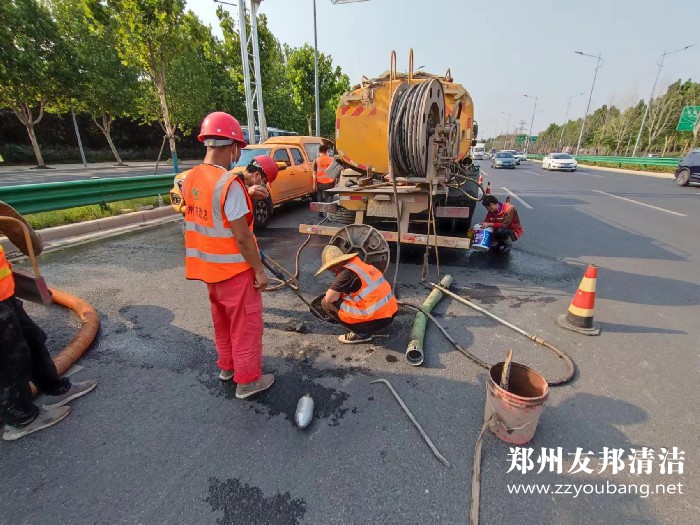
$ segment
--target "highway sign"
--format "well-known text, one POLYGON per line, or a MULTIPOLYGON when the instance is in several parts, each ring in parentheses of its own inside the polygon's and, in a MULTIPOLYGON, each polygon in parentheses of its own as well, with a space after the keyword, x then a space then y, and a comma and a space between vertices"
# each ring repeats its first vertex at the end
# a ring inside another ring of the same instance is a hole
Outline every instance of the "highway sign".
POLYGON ((676 130, 679 131, 693 131, 696 124, 700 115, 700 106, 685 106, 682 111, 676 130))

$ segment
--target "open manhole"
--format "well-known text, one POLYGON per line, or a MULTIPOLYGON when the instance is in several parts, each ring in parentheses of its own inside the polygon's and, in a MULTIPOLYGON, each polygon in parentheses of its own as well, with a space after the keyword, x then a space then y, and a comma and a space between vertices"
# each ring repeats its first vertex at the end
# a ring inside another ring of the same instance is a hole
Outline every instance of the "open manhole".
POLYGON ((310 312, 317 318, 332 324, 339 324, 338 320, 326 313, 321 304, 322 299, 325 297, 325 294, 320 295, 311 302, 312 308, 310 308, 310 312))

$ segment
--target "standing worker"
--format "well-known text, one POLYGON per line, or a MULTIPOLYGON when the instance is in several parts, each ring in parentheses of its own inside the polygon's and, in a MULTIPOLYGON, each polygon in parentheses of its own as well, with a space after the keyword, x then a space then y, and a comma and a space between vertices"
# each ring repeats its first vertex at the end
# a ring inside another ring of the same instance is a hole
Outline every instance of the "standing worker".
POLYGON ((329 202, 329 197, 324 191, 335 187, 335 180, 332 178, 326 175, 326 171, 333 161, 332 157, 328 155, 328 146, 322 144, 319 148, 319 155, 313 162, 313 171, 317 189, 317 202, 329 202))
POLYGON ((487 214, 480 227, 486 228, 490 227, 494 229, 495 247, 498 252, 505 253, 509 252, 514 241, 518 239, 522 235, 523 231, 516 208, 510 203, 500 203, 498 199, 493 195, 487 195, 482 199, 482 204, 487 210, 487 214))
MULTIPOLYGON (((67 403, 90 392, 96 388, 97 384, 93 379, 73 384, 68 378, 60 378, 54 363, 45 345, 47 337, 41 328, 35 324, 25 311, 21 301, 15 295, 15 284, 11 267, 0 244, 0 429, 5 422, 3 439, 7 441, 15 440, 58 423, 69 414, 70 408, 67 403), (34 383, 38 389, 46 394, 43 407, 39 408, 32 403, 30 381, 34 383)), ((23 246, 18 246, 26 256, 29 251, 23 246)))
POLYGON ((372 340, 372 334, 389 326, 392 322, 398 310, 398 306, 389 282, 385 280, 381 271, 361 260, 356 253, 344 254, 337 246, 329 245, 322 250, 322 265, 315 275, 317 276, 327 269, 336 275, 335 281, 327 291, 321 303, 324 311, 352 331, 337 338, 342 343, 349 344, 366 343, 372 340))
MULTIPOLYGON (((268 283, 253 230, 253 206, 243 177, 236 176, 227 169, 239 159, 241 148, 246 145, 241 127, 235 117, 223 112, 215 112, 208 115, 202 123, 199 139, 208 148, 203 163, 191 169, 183 185, 183 197, 186 202, 185 222, 186 278, 203 281, 207 284, 214 327, 220 379, 224 381, 232 379, 237 383, 236 398, 243 399, 267 389, 274 383, 274 374, 262 374, 262 335, 263 331, 262 294, 268 283)), ((258 169, 253 173, 246 169, 246 176, 253 181, 258 169)), ((256 165, 272 179, 277 173, 267 173, 263 165, 256 165)))

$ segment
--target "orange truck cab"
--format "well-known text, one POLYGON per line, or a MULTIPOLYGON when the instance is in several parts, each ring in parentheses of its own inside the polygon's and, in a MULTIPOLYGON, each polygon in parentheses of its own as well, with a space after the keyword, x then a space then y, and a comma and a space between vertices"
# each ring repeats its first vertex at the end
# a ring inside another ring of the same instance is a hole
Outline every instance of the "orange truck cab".
MULTIPOLYGON (((232 171, 237 174, 243 172, 255 156, 262 155, 267 155, 276 161, 280 170, 274 183, 269 186, 270 196, 266 200, 253 201, 254 208, 255 226, 263 229, 270 221, 274 207, 289 201, 315 195, 316 185, 313 174, 313 162, 319 154, 319 147, 324 144, 332 148, 334 144, 326 139, 309 136, 279 136, 270 138, 262 144, 249 145, 242 150, 240 158, 232 171)), ((184 213, 184 204, 181 192, 181 185, 187 173, 186 171, 176 176, 174 186, 170 193, 172 206, 179 212, 184 213)))

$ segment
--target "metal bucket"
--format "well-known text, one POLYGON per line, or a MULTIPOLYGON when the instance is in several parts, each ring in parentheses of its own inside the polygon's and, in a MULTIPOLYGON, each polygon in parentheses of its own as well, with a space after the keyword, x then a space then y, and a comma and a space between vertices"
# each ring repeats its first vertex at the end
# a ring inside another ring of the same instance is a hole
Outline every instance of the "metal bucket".
POLYGON ((504 390, 499 385, 504 363, 500 362, 490 368, 484 417, 484 422, 495 415, 495 419, 489 426, 490 430, 501 440, 512 444, 521 445, 530 442, 535 434, 538 422, 548 396, 548 385, 545 378, 527 366, 512 362, 509 378, 508 390, 504 390))

